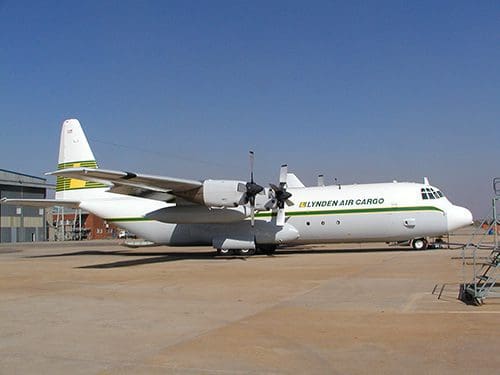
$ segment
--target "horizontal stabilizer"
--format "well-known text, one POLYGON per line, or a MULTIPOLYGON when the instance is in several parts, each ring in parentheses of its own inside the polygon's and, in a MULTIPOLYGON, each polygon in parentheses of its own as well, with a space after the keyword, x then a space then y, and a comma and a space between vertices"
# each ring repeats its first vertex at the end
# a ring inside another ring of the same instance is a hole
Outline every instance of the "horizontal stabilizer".
POLYGON ((24 206, 42 208, 47 208, 55 206, 67 207, 70 208, 79 208, 81 201, 74 201, 54 199, 14 199, 2 198, 0 200, 0 204, 12 205, 19 206, 24 206))

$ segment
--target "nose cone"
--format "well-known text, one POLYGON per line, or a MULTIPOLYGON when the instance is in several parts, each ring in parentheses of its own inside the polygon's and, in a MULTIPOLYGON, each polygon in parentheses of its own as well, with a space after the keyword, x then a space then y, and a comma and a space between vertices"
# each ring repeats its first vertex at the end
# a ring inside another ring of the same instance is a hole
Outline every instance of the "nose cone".
POLYGON ((467 209, 463 207, 457 206, 453 206, 447 211, 448 231, 450 232, 460 228, 468 226, 472 224, 473 220, 472 213, 467 209))

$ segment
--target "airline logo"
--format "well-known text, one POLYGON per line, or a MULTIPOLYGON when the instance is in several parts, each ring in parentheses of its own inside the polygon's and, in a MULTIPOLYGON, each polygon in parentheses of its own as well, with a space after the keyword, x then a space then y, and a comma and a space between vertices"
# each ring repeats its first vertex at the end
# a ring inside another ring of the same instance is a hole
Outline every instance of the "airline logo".
POLYGON ((311 201, 300 202, 299 205, 300 208, 306 208, 329 207, 341 207, 350 206, 373 205, 380 205, 384 203, 384 198, 363 198, 355 199, 333 200, 311 201))

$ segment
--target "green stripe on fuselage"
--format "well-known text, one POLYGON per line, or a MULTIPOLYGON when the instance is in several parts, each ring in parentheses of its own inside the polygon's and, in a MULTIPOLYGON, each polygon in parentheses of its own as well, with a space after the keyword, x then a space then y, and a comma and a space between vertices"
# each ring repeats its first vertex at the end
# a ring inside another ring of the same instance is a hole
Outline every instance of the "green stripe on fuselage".
MULTIPOLYGON (((436 207, 432 206, 413 206, 411 207, 393 207, 371 208, 349 209, 337 210, 297 211, 286 211, 286 216, 303 216, 326 215, 353 214, 378 213, 406 212, 411 211, 432 211, 443 212, 442 210, 436 207)), ((269 217, 275 215, 275 213, 269 212, 262 212, 255 215, 257 217, 269 217)))
MULTIPOLYGON (((387 207, 383 208, 361 209, 333 210, 303 211, 287 211, 285 216, 304 216, 327 215, 354 214, 386 213, 420 211, 428 211, 443 212, 443 210, 433 206, 415 206, 413 207, 387 207)), ((132 217, 128 218, 107 218, 104 220, 115 222, 128 222, 151 221, 153 220, 141 217, 132 217)), ((275 216, 276 212, 262 212, 255 214, 255 217, 268 217, 275 216)))
POLYGON ((132 217, 128 218, 107 218, 103 220, 114 222, 132 222, 149 221, 153 221, 155 220, 145 218, 143 217, 132 217))

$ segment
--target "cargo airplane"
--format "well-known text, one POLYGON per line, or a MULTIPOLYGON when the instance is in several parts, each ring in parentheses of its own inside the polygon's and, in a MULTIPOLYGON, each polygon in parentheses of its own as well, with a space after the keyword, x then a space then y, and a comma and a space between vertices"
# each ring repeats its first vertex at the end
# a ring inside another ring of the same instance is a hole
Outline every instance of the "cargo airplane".
POLYGON ((211 245, 221 254, 237 253, 243 255, 251 255, 258 251, 271 254, 279 245, 292 245, 317 243, 390 242, 408 241, 416 249, 426 249, 429 238, 442 235, 473 223, 470 210, 452 204, 438 188, 431 186, 426 179, 423 184, 402 182, 305 187, 294 174, 288 172, 286 164, 281 167, 278 185, 259 186, 253 179, 253 152, 250 153, 250 181, 226 180, 191 180, 99 168, 78 119, 68 119, 62 123, 58 170, 47 174, 57 176, 55 199, 2 199, 2 204, 25 205, 39 207, 64 206, 86 210, 155 244, 180 246, 211 245))

